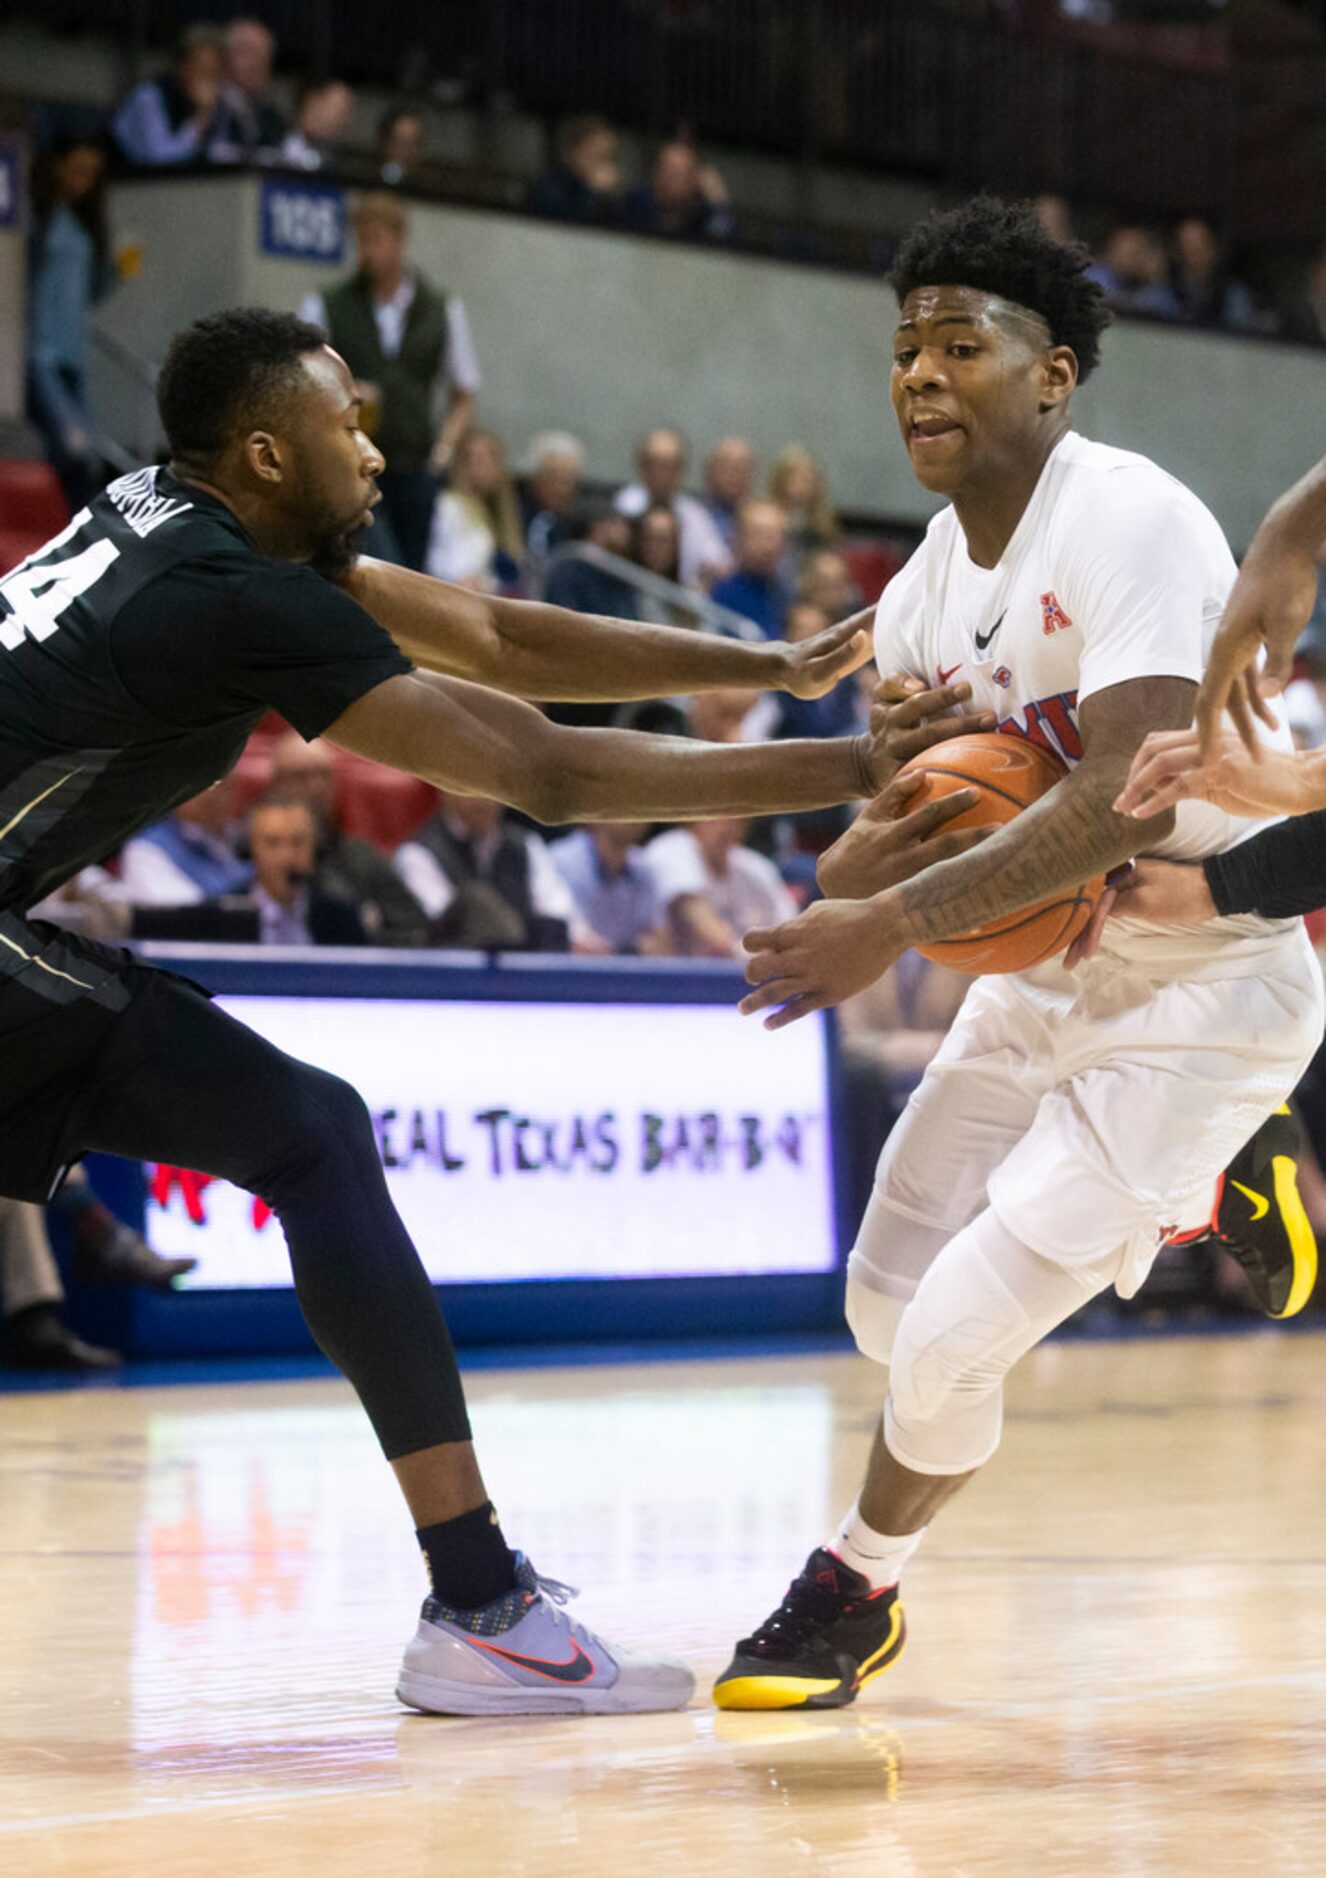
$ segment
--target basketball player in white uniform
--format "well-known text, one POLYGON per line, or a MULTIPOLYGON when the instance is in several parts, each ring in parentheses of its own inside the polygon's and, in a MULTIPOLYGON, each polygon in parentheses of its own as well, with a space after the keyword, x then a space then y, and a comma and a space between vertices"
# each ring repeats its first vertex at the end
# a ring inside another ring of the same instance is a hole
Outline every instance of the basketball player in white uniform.
MULTIPOLYGON (((1089 1298, 1111 1285, 1130 1296, 1144 1280, 1164 1230, 1202 1222, 1219 1172, 1295 1087, 1322 1035, 1321 977, 1300 922, 1242 916, 1181 930, 1113 920, 1091 961, 978 980, 886 1148, 848 1268, 848 1317, 860 1349, 890 1369, 884 1411, 860 1498, 717 1682, 722 1707, 838 1707, 898 1655, 904 1637, 897 1579, 936 1510, 998 1447, 1003 1379, 1015 1362, 1089 1298)), ((952 499, 877 609, 878 668, 928 687, 968 683, 972 711, 996 713, 999 730, 1047 744, 1071 774, 983 845, 880 892, 888 828, 867 811, 829 857, 821 878, 832 897, 775 931, 748 935, 749 1011, 769 1009, 773 1028, 862 989, 911 945, 959 935, 1148 851, 1196 858, 1239 842, 1258 826, 1195 803, 1140 824, 1113 807, 1145 736, 1185 726, 1235 567, 1216 521, 1190 492, 1145 459, 1081 439, 1070 427, 1071 391, 1095 361, 1107 314, 1084 274, 1085 254, 1048 241, 1028 210, 981 199, 922 224, 902 247, 894 279, 901 305, 891 396, 918 480, 952 499)))

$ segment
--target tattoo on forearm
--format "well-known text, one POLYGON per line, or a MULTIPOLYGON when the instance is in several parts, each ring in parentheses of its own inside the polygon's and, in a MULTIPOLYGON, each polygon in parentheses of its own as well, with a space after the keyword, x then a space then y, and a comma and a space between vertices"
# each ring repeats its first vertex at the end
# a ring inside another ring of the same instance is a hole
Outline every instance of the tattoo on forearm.
POLYGON ((1114 812, 1111 805, 1128 774, 1129 762, 1123 757, 1082 766, 996 836, 965 855, 923 871, 901 887, 902 907, 918 942, 957 936, 1099 874, 1140 852, 1163 831, 1165 820, 1145 824, 1114 812))

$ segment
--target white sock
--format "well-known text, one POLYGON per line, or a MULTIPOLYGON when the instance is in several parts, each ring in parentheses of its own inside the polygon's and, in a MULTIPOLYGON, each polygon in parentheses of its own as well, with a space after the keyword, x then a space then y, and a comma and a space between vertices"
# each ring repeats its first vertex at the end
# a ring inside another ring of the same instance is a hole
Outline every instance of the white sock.
POLYGON ((896 1585, 903 1568, 923 1538, 926 1528, 910 1534, 898 1536, 883 1534, 873 1529, 861 1516, 858 1503, 845 1517, 835 1536, 828 1543, 828 1548, 846 1564, 866 1578, 874 1591, 896 1585))

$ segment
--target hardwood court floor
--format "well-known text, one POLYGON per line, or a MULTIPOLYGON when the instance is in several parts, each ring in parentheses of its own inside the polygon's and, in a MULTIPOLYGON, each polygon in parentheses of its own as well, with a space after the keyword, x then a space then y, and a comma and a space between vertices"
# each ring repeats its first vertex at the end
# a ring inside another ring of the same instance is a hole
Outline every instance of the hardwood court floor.
POLYGON ((472 1722, 410 1716, 393 1702, 393 1675, 421 1593, 421 1572, 395 1488, 347 1391, 335 1382, 0 1396, 0 1870, 7 1874, 232 1875, 572 1874, 1070 1878, 1326 1872, 1326 1337, 1265 1334, 1228 1339, 1059 1344, 1038 1352, 1014 1381, 1003 1454, 945 1514, 909 1574, 910 1650, 854 1709, 818 1716, 716 1715, 706 1683, 852 1494, 877 1406, 874 1372, 848 1355, 477 1375, 475 1421, 505 1524, 545 1570, 584 1585, 583 1615, 607 1631, 680 1649, 703 1677, 690 1711, 656 1718, 472 1722))

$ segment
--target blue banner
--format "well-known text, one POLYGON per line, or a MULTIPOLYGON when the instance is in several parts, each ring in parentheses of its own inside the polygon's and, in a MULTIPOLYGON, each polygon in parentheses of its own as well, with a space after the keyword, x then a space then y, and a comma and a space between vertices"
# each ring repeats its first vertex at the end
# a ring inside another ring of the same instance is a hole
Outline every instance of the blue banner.
POLYGON ((346 206, 344 191, 332 186, 287 179, 264 178, 260 198, 260 248, 267 255, 339 265, 345 256, 346 206))

